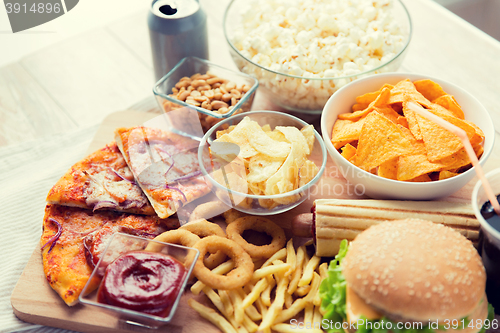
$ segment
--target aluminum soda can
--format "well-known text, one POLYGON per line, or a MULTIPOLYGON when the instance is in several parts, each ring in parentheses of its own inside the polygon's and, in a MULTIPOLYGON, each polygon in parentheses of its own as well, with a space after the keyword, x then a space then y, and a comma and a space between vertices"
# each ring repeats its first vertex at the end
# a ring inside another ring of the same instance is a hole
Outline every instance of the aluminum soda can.
POLYGON ((208 48, 207 17, 198 0, 156 0, 152 2, 148 17, 148 24, 152 50, 152 55, 156 82, 165 75, 183 58, 189 56, 193 56, 204 59, 208 59, 208 48))

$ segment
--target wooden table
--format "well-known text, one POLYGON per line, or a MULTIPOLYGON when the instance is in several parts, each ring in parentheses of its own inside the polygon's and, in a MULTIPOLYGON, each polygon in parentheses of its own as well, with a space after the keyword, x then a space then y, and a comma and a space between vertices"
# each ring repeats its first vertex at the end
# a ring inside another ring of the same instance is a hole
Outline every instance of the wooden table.
MULTIPOLYGON (((0 69, 0 147, 32 140, 41 140, 55 133, 67 132, 101 122, 106 116, 116 111, 130 108, 141 111, 158 111, 151 90, 154 82, 146 16, 146 12, 140 12, 103 28, 93 30, 33 54, 0 69)), ((430 0, 403 0, 411 15, 413 24, 413 36, 409 50, 400 71, 424 74, 450 81, 470 92, 489 110, 496 128, 496 144, 490 159, 486 165, 486 171, 497 167, 500 162, 500 68, 500 43, 430 0)), ((222 29, 222 19, 227 0, 201 0, 209 15, 209 30, 210 60, 226 67, 235 67, 230 57, 222 29)), ((258 93, 252 109, 280 109, 266 100, 258 93)))

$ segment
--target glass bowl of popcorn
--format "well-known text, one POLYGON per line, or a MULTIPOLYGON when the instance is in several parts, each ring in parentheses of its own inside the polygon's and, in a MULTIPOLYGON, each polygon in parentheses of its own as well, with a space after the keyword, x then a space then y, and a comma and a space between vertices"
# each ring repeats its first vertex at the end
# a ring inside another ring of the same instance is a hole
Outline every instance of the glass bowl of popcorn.
POLYGON ((411 19, 407 9, 400 0, 359 0, 353 1, 331 0, 232 0, 226 9, 223 26, 225 35, 232 58, 240 70, 257 78, 260 84, 261 90, 272 102, 290 111, 313 114, 320 114, 330 96, 341 87, 356 79, 375 74, 396 71, 400 66, 408 49, 412 33, 411 19))

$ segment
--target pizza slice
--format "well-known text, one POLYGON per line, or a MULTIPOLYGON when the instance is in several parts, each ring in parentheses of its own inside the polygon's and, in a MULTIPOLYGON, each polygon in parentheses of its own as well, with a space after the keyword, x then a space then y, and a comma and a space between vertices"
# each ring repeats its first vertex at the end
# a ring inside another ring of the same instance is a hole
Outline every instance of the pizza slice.
POLYGON ((165 218, 175 213, 180 207, 201 197, 210 192, 210 187, 205 181, 200 171, 198 159, 198 148, 199 142, 190 138, 173 133, 150 127, 134 127, 132 128, 118 128, 115 132, 115 140, 135 178, 149 200, 159 217, 165 218))
MULTIPOLYGON (((47 280, 52 288, 57 292, 67 305, 73 305, 77 303, 80 294, 91 275, 93 269, 105 247, 109 238, 116 232, 120 232, 152 238, 167 230, 179 227, 179 222, 175 219, 161 219, 156 216, 136 215, 107 211, 94 212, 84 209, 58 205, 47 205, 43 222, 43 231, 40 242, 44 272, 47 280)), ((101 279, 92 280, 91 290, 96 289, 101 279)))
POLYGON ((155 215, 154 210, 140 188, 135 182, 133 176, 115 142, 113 142, 91 154, 71 167, 65 175, 52 187, 47 197, 48 203, 98 210, 110 210, 149 215, 155 215))

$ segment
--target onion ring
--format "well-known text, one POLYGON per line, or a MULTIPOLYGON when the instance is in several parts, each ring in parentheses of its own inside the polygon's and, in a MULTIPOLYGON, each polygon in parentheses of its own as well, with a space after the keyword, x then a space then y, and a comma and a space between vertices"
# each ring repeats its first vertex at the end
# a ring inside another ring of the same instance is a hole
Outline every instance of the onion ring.
POLYGON ((258 216, 244 216, 227 225, 226 231, 228 238, 239 244, 253 258, 268 258, 270 257, 279 250, 284 247, 286 240, 285 234, 282 228, 270 220, 266 218, 258 216), (253 230, 259 232, 264 232, 272 237, 272 241, 270 244, 259 246, 249 243, 242 237, 242 233, 246 230, 253 230))
POLYGON ((254 268, 254 265, 250 256, 242 247, 232 240, 218 236, 207 236, 196 243, 194 247, 200 251, 200 255, 194 267, 194 275, 202 282, 206 285, 214 289, 228 290, 232 289, 239 288, 245 285, 251 280, 254 268), (214 273, 205 266, 202 259, 207 252, 214 252, 219 251, 223 252, 231 258, 235 264, 235 268, 226 275, 221 275, 214 273))
POLYGON ((189 216, 189 222, 201 219, 208 219, 219 215, 230 209, 230 208, 223 203, 219 201, 211 201, 196 206, 189 216))
MULTIPOLYGON (((201 238, 208 236, 214 235, 226 238, 226 234, 223 230, 218 224, 210 222, 204 219, 199 220, 190 222, 182 226, 180 229, 183 229, 187 230, 201 238)), ((224 252, 220 251, 214 252, 216 253, 211 253, 208 257, 204 258, 204 262, 205 266, 211 269, 215 268, 226 260, 226 256, 224 252)))
MULTIPOLYGON (((201 239, 196 235, 187 230, 177 229, 173 230, 167 231, 159 235, 152 240, 155 241, 176 244, 188 247, 193 247, 201 239)), ((163 248, 162 245, 154 242, 150 242, 145 249, 145 251, 158 252, 163 248)))

